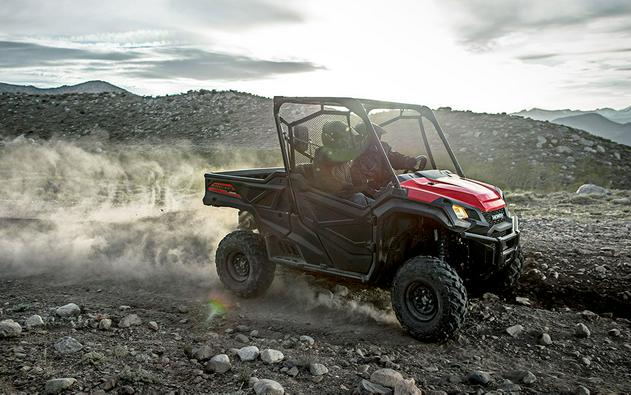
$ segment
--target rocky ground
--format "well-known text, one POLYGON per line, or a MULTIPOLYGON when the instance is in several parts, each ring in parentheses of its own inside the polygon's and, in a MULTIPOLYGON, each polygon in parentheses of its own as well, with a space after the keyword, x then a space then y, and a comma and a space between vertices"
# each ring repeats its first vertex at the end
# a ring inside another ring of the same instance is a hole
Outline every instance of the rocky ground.
MULTIPOLYGON (((392 393, 417 394, 419 389, 428 394, 461 393, 631 393, 631 242, 630 192, 616 191, 606 195, 511 193, 512 209, 521 215, 527 268, 514 292, 504 295, 487 294, 471 300, 467 323, 456 338, 443 344, 422 344, 407 336, 393 317, 387 292, 337 284, 292 272, 280 272, 270 293, 257 300, 238 300, 225 292, 211 269, 201 264, 192 269, 161 264, 143 272, 131 260, 124 262, 131 270, 89 263, 45 267, 32 271, 6 267, 0 276, 1 323, 0 356, 0 393, 68 392, 73 393, 300 393, 309 394, 392 393)), ((151 219, 149 224, 166 223, 173 229, 177 224, 172 218, 189 214, 176 211, 151 219)), ((14 220, 9 225, 14 235, 35 225, 14 220)), ((128 219, 113 226, 120 233, 138 220, 128 219)), ((208 222, 219 221, 207 211, 195 215, 208 222)), ((101 227, 97 233, 110 237, 101 227)))
POLYGON ((563 189, 570 192, 509 192, 510 207, 520 215, 526 266, 522 279, 509 294, 472 296, 467 322, 457 337, 443 344, 422 344, 404 334, 391 309, 388 292, 318 279, 299 273, 279 270, 269 294, 256 300, 240 300, 225 292, 211 265, 217 242, 235 226, 236 214, 230 210, 211 209, 201 205, 202 173, 207 170, 279 164, 279 158, 260 148, 277 147, 269 99, 241 93, 203 91, 157 98, 120 94, 39 96, 0 94, 0 393, 195 393, 318 394, 363 393, 425 394, 491 393, 631 393, 631 149, 567 127, 500 114, 478 114, 441 109, 436 112, 469 176, 502 185, 542 191, 563 189), (575 194, 576 185, 590 181, 612 188, 608 193, 575 194), (221 149, 205 150, 206 145, 223 145, 221 149))

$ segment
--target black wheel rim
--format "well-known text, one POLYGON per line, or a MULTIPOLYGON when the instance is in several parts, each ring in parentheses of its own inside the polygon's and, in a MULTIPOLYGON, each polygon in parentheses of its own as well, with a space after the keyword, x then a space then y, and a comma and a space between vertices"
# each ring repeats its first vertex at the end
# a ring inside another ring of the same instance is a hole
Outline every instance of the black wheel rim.
POLYGON ((438 309, 438 299, 434 289, 421 282, 412 282, 407 288, 405 294, 406 303, 410 312, 417 320, 425 322, 431 321, 436 316, 438 309))
POLYGON ((227 268, 230 275, 234 280, 238 282, 242 282, 246 281, 249 276, 250 272, 250 265, 248 260, 246 256, 239 252, 235 252, 229 256, 227 268))

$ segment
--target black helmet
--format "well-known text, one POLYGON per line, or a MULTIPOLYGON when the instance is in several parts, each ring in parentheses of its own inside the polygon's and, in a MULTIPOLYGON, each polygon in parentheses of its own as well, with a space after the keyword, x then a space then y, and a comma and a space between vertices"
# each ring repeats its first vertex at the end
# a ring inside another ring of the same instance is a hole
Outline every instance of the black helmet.
MULTIPOLYGON (((365 138, 368 137, 368 129, 366 124, 362 122, 362 123, 359 124, 355 126, 355 130, 359 133, 365 138)), ((386 132, 382 127, 374 123, 372 123, 372 125, 379 138, 381 138, 386 132)))
POLYGON ((344 122, 338 121, 328 121, 323 125, 321 138, 323 146, 323 152, 329 160, 337 162, 343 162, 351 160, 357 157, 359 152, 355 139, 356 132, 347 126, 344 122))

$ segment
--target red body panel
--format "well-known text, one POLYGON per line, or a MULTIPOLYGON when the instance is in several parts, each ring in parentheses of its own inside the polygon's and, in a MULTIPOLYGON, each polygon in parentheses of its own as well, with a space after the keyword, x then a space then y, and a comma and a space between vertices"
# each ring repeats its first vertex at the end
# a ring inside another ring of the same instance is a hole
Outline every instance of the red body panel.
POLYGON ((505 202, 493 186, 477 181, 461 178, 454 174, 436 179, 431 179, 423 177, 416 178, 405 181, 400 185, 408 190, 408 198, 421 202, 430 203, 440 198, 448 198, 465 204, 477 208, 483 212, 497 210, 505 206, 505 202))

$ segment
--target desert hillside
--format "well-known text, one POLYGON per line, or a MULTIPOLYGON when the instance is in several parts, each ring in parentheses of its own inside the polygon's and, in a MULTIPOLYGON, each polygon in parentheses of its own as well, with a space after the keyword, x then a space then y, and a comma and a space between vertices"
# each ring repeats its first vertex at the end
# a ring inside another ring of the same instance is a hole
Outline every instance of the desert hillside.
MULTIPOLYGON (((206 91, 202 90, 179 95, 156 97, 142 97, 127 93, 69 94, 50 96, 5 93, 0 95, 0 135, 4 143, 22 136, 36 140, 58 139, 77 141, 93 135, 110 143, 146 143, 176 140, 188 140, 199 151, 225 146, 266 150, 277 160, 277 139, 273 121, 271 99, 234 91, 206 91)), ((485 114, 439 109, 436 114, 468 176, 481 178, 504 187, 525 189, 570 190, 584 183, 589 182, 615 188, 631 188, 631 148, 570 127, 503 114, 485 114)), ((401 142, 418 143, 418 135, 408 130, 399 130, 395 138, 401 142)))

